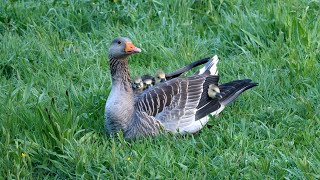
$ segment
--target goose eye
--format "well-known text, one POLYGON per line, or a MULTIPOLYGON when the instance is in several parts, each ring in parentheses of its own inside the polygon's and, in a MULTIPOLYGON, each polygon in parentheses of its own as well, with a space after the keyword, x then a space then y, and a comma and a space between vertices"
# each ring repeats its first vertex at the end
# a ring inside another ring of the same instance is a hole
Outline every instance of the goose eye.
POLYGON ((121 44, 121 41, 119 41, 116 43, 121 44))

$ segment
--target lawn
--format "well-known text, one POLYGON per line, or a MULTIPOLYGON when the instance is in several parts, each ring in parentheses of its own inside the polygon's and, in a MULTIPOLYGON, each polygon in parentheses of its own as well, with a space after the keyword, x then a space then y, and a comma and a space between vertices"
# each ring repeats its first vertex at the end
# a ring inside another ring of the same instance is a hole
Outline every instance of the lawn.
POLYGON ((192 0, 170 1, 140 0, 134 1, 118 0, 102 2, 96 0, 30 1, 5 0, 0 2, 0 171, 0 179, 45 179, 83 178, 88 179, 213 179, 320 179, 320 173, 320 26, 320 2, 315 0, 252 1, 242 0, 192 0), (222 83, 237 79, 250 78, 260 85, 244 93, 217 117, 212 117, 207 127, 197 134, 184 136, 175 136, 168 133, 155 137, 149 137, 133 141, 124 140, 121 132, 115 137, 108 137, 104 130, 104 106, 111 87, 111 80, 108 62, 108 48, 111 40, 118 36, 125 36, 130 38, 136 46, 142 48, 142 53, 132 56, 129 62, 132 77, 148 73, 152 74, 159 69, 170 72, 200 58, 217 54, 220 58, 219 67, 220 79, 222 83))

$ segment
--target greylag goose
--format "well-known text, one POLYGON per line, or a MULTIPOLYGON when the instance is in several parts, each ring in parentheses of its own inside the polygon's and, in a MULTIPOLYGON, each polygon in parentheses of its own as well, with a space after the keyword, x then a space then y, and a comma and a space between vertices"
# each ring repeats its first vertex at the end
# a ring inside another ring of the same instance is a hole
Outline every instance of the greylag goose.
POLYGON ((218 84, 219 76, 210 74, 217 72, 216 67, 219 58, 215 58, 214 64, 211 68, 192 76, 183 78, 175 78, 165 82, 158 84, 134 97, 128 66, 128 57, 133 54, 141 52, 141 49, 135 47, 129 38, 119 37, 112 41, 109 51, 109 63, 111 71, 112 81, 112 88, 106 103, 105 110, 105 129, 110 134, 114 134, 121 130, 125 138, 135 138, 143 136, 152 136, 157 135, 163 130, 181 134, 198 132, 205 126, 209 119, 207 115, 220 113, 225 107, 228 104, 238 97, 241 93, 257 85, 249 80, 239 80, 220 85, 221 99, 213 98, 208 97, 208 89, 210 84, 218 84))

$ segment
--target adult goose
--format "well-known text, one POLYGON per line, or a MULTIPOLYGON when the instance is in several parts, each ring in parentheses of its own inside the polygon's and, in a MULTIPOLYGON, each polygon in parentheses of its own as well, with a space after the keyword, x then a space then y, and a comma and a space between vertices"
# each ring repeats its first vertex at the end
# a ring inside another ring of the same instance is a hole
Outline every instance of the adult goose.
POLYGON ((112 81, 112 88, 106 103, 105 110, 105 128, 109 134, 114 134, 121 130, 125 138, 135 138, 143 136, 155 135, 159 134, 162 130, 170 131, 174 133, 194 133, 202 129, 208 121, 207 114, 217 114, 221 112, 227 104, 231 102, 243 92, 257 85, 249 80, 238 80, 219 86, 220 90, 221 98, 212 98, 208 96, 208 89, 210 84, 218 84, 219 76, 212 75, 212 68, 216 73, 216 68, 217 58, 214 66, 210 69, 193 76, 182 78, 175 78, 165 82, 155 85, 137 96, 134 96, 128 66, 128 56, 142 51, 134 45, 129 38, 119 37, 112 41, 109 51, 109 63, 111 71, 112 81))

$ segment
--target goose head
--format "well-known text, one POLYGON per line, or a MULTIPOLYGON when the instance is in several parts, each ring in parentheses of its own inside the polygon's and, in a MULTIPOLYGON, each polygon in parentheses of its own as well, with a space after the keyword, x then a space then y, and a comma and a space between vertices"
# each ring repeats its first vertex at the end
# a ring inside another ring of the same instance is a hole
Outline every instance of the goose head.
POLYGON ((147 78, 149 79, 144 79, 143 84, 144 82, 144 86, 146 89, 153 86, 152 79, 147 78))
POLYGON ((218 99, 222 98, 222 94, 221 96, 219 87, 214 84, 210 84, 208 89, 208 93, 209 97, 214 98, 220 98, 218 99))
POLYGON ((133 87, 134 89, 143 90, 144 86, 143 82, 141 78, 142 77, 138 77, 134 79, 133 83, 133 87))
POLYGON ((160 70, 158 71, 157 72, 155 76, 155 84, 159 84, 158 83, 166 81, 166 76, 164 72, 160 70))
POLYGON ((141 52, 141 49, 135 46, 129 38, 123 37, 118 37, 113 40, 109 49, 109 56, 116 59, 120 59, 127 58, 129 55, 141 52))

